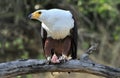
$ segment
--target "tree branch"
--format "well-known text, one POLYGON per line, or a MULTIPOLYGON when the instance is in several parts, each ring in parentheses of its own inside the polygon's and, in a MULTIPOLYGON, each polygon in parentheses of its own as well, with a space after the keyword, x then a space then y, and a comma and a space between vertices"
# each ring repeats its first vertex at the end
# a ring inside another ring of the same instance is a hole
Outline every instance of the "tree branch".
POLYGON ((79 72, 88 73, 96 75, 105 77, 114 78, 120 77, 120 68, 116 68, 107 66, 100 64, 98 64, 94 62, 89 59, 89 55, 97 48, 97 45, 94 45, 88 49, 82 56, 80 59, 81 60, 71 60, 67 62, 59 64, 48 64, 47 65, 46 60, 42 60, 30 59, 26 59, 13 61, 4 63, 0 63, 0 77, 5 78, 7 78, 20 75, 27 74, 37 73, 44 72, 79 72))

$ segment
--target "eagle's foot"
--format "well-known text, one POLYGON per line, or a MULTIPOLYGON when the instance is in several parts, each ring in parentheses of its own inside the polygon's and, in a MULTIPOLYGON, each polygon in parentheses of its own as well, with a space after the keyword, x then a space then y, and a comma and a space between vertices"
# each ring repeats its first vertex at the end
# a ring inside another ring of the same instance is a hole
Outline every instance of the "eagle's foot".
POLYGON ((58 58, 56 54, 55 55, 54 53, 52 57, 47 57, 47 62, 45 63, 50 64, 52 63, 53 64, 63 63, 71 59, 72 58, 65 55, 63 55, 58 58))
POLYGON ((59 58, 59 61, 63 63, 71 59, 72 58, 67 57, 69 56, 63 55, 59 58))

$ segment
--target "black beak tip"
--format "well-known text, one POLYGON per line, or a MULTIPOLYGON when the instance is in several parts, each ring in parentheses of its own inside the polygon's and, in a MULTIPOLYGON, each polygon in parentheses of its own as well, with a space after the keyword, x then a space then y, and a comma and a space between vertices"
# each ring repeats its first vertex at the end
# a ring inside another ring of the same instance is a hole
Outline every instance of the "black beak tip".
POLYGON ((31 19, 32 15, 33 14, 29 14, 28 17, 29 18, 31 19))

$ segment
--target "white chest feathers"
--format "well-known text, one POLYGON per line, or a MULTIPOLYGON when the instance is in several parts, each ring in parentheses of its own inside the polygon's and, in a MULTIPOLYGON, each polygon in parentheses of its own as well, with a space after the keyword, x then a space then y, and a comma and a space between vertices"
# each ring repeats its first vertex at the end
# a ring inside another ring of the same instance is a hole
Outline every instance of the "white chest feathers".
POLYGON ((47 32, 47 37, 52 37, 54 39, 62 39, 69 35, 70 35, 70 31, 74 26, 74 21, 72 17, 72 13, 71 15, 70 11, 55 9, 50 10, 44 11, 43 16, 42 14, 40 19, 38 19, 42 22, 42 26, 47 32))
POLYGON ((56 26, 49 28, 44 24, 42 22, 42 26, 47 32, 47 37, 52 37, 54 39, 62 39, 69 35, 70 35, 70 29, 73 27, 65 26, 56 26))

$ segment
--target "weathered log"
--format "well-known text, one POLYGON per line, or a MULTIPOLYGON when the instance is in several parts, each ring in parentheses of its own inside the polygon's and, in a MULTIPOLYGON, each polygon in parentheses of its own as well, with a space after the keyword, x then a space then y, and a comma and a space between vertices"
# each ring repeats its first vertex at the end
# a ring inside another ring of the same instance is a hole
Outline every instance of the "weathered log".
POLYGON ((96 49, 96 45, 95 45, 91 47, 85 52, 86 53, 82 55, 80 60, 70 60, 64 63, 56 64, 50 64, 46 63, 46 60, 29 59, 18 60, 9 62, 1 63, 0 64, 0 78, 10 78, 14 76, 22 75, 27 74, 37 73, 46 72, 77 72, 88 73, 100 76, 111 78, 116 78, 120 77, 120 68, 116 68, 108 66, 102 65, 103 64, 98 64, 94 62, 89 59, 89 54, 90 54, 96 49))
POLYGON ((71 60, 65 63, 61 64, 46 64, 46 61, 44 60, 37 60, 33 59, 29 59, 27 60, 18 60, 10 62, 2 63, 0 65, 0 77, 2 78, 7 77, 5 78, 10 77, 11 77, 19 75, 34 73, 47 72, 81 72, 88 73, 101 76, 106 77, 111 77, 115 78, 116 77, 120 77, 120 68, 115 68, 107 66, 104 65, 91 62, 84 61, 82 60, 83 61, 79 60, 71 60))

